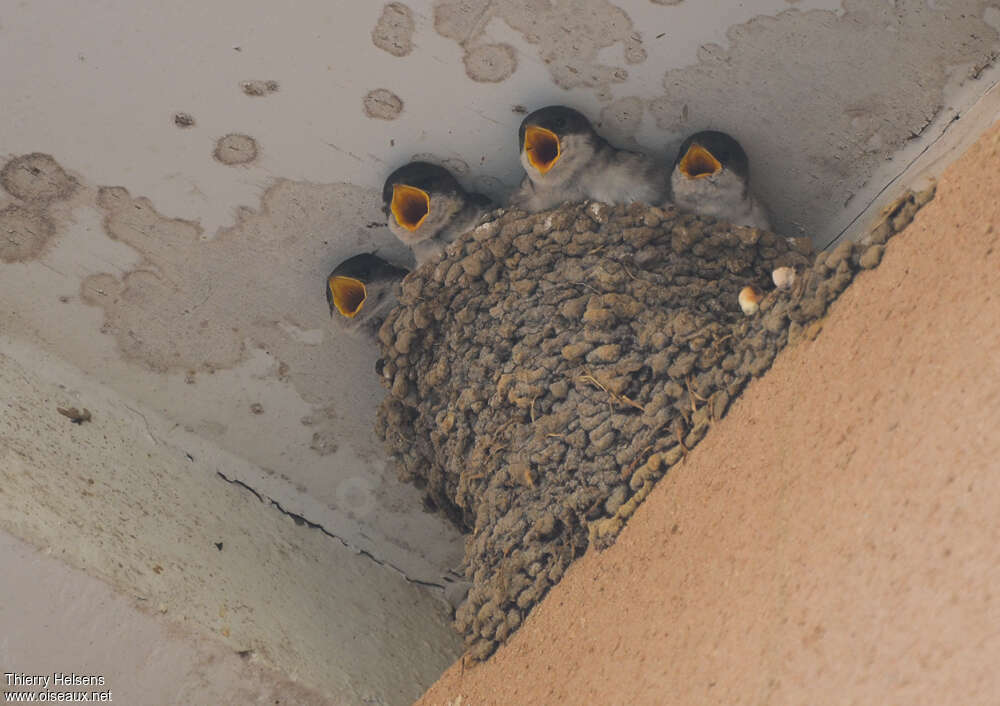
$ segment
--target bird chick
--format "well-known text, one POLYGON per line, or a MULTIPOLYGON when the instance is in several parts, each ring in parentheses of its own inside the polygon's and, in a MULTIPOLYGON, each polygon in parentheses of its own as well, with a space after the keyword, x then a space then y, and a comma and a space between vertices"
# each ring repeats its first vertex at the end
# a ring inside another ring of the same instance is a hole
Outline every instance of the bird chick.
POLYGON ((340 263, 327 277, 326 294, 331 315, 341 330, 349 334, 362 336, 374 341, 382 324, 393 308, 397 305, 399 284, 409 271, 395 266, 372 253, 355 255, 340 263))
POLYGON ((715 131, 703 131, 690 136, 681 144, 670 178, 673 204, 679 209, 714 218, 734 224, 771 230, 771 224, 766 210, 749 190, 749 165, 746 153, 737 141, 726 133, 715 131))
POLYGON ((390 230, 403 242, 412 248, 418 267, 441 252, 446 245, 476 225, 481 217, 493 207, 492 202, 482 194, 466 192, 447 169, 427 162, 412 162, 393 172, 385 182, 383 190, 383 207, 390 230))
POLYGON ((525 116, 519 130, 520 161, 527 174, 509 201, 511 206, 534 212, 551 208, 565 202, 589 199, 611 204, 637 202, 657 204, 667 198, 669 191, 668 181, 664 170, 653 160, 641 154, 613 147, 595 131, 588 119, 576 110, 563 106, 548 106, 525 116))

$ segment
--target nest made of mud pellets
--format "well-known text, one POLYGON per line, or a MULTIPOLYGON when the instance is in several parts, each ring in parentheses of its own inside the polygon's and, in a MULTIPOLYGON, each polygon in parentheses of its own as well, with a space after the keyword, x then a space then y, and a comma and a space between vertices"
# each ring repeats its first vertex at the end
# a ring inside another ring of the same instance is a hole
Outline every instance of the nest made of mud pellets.
POLYGON ((379 331, 385 360, 384 380, 391 392, 380 408, 376 426, 398 465, 400 477, 424 490, 426 502, 467 532, 465 571, 473 586, 454 620, 475 659, 484 659, 521 624, 524 617, 590 543, 607 547, 658 478, 696 444, 750 379, 763 373, 786 342, 807 332, 862 265, 861 249, 848 242, 812 261, 808 241, 790 241, 775 234, 638 204, 625 207, 583 202, 536 214, 502 210, 449 246, 443 257, 411 273, 403 283, 400 304, 379 331), (737 305, 738 291, 748 283, 769 290, 772 270, 789 265, 800 272, 794 292, 767 295, 757 315, 746 318, 737 305))

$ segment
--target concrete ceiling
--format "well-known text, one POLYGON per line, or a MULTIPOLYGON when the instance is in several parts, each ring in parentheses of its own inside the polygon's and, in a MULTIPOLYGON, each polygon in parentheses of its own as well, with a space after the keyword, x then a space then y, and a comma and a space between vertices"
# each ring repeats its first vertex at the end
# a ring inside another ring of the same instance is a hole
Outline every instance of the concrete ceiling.
POLYGON ((399 485, 370 429, 382 390, 372 371, 376 352, 363 342, 335 337, 320 286, 332 266, 349 255, 373 249, 404 262, 408 255, 381 224, 378 195, 387 172, 416 156, 449 165, 467 185, 501 198, 519 181, 515 134, 523 112, 551 103, 568 103, 588 113, 612 141, 669 158, 684 134, 709 127, 727 130, 745 143, 756 183, 782 233, 809 235, 821 246, 840 236, 891 181, 989 86, 983 74, 999 51, 1000 3, 975 0, 824 1, 464 0, 381 4, 310 0, 286 6, 262 0, 160 3, 113 0, 85 4, 40 0, 0 9, 0 59, 4 66, 0 157, 7 166, 0 207, 0 321, 3 333, 52 353, 174 424, 164 440, 180 444, 189 432, 249 461, 239 480, 411 578, 434 582, 461 559, 461 537, 437 518, 422 512, 417 491, 399 485))

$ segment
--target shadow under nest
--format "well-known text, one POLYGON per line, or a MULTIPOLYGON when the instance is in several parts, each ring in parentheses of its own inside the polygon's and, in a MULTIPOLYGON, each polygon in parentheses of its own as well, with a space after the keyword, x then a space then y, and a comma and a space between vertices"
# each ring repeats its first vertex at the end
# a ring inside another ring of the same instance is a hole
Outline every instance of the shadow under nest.
MULTIPOLYGON (((396 462, 401 479, 423 489, 427 506, 444 514, 467 534, 464 569, 472 586, 454 621, 465 638, 471 659, 486 659, 589 546, 607 547, 658 479, 696 444, 751 379, 765 373, 782 347, 806 334, 861 268, 876 266, 893 223, 866 248, 847 241, 813 259, 809 242, 640 204, 616 206, 585 202, 535 214, 501 210, 450 245, 441 259, 424 265, 404 279, 400 303, 380 329, 384 382, 391 391, 379 409, 376 427, 396 462), (766 295, 756 315, 747 317, 740 309, 737 295, 746 284, 772 290, 771 271, 786 265, 799 271, 793 290, 766 295)), ((922 205, 911 200, 909 215, 922 205)))

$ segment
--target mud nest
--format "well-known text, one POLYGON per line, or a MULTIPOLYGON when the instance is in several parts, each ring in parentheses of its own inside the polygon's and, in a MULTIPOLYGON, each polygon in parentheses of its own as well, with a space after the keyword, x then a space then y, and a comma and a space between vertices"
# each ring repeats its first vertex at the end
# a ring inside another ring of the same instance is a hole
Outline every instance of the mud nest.
POLYGON ((788 340, 814 335, 829 303, 846 288, 859 268, 876 266, 892 225, 867 248, 846 242, 814 259, 807 241, 789 241, 774 234, 642 205, 616 207, 586 202, 532 215, 517 211, 501 212, 452 244, 443 257, 411 273, 402 285, 401 303, 381 328, 385 383, 391 391, 378 411, 377 430, 396 460, 401 479, 424 490, 427 507, 441 512, 467 533, 464 569, 472 587, 454 620, 474 659, 484 659, 520 625, 526 615, 589 545, 608 546, 658 478, 700 441, 750 379, 763 374, 788 340), (772 291, 771 271, 784 265, 798 270, 794 288, 765 296, 756 315, 745 316, 736 300, 746 284, 772 291))

